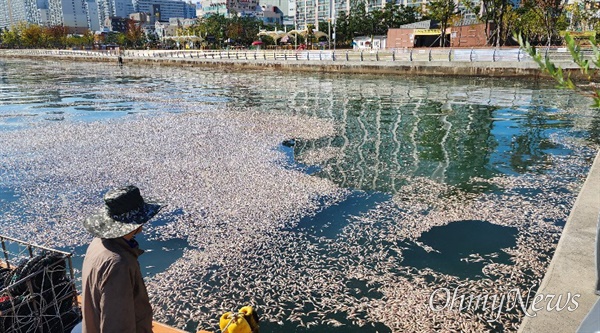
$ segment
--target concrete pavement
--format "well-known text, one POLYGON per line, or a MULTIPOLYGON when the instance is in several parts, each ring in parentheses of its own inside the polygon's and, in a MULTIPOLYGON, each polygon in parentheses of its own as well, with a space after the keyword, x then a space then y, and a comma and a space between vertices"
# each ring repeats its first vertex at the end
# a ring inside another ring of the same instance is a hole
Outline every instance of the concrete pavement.
MULTIPOLYGON (((536 311, 530 306, 528 311, 532 316, 535 312, 535 317, 525 317, 518 331, 525 333, 566 332, 575 332, 585 317, 600 297, 595 294, 596 272, 595 243, 600 205, 600 151, 595 159, 593 165, 572 209, 549 267, 536 295, 543 295, 543 299, 535 305, 536 311), (560 303, 564 305, 569 297, 568 307, 558 311, 555 306, 559 295, 563 295, 560 303), (553 299, 548 295, 554 295, 553 299)), ((600 327, 595 328, 600 331, 600 327)))

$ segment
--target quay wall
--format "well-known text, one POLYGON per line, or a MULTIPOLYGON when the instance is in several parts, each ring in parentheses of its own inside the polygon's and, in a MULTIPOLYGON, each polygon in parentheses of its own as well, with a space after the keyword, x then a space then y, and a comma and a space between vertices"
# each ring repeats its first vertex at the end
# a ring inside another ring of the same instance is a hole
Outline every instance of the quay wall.
MULTIPOLYGON (((99 61, 116 63, 120 55, 124 64, 140 64, 162 66, 218 67, 244 69, 265 69, 287 71, 304 71, 308 72, 403 75, 465 76, 488 77, 526 77, 531 79, 548 78, 539 69, 538 65, 527 55, 518 49, 436 49, 422 50, 411 50, 366 52, 362 51, 303 51, 283 50, 277 51, 239 50, 235 51, 225 50, 205 50, 183 51, 156 50, 106 51, 36 50, 0 50, 0 57, 26 58, 39 59, 37 58, 77 61, 99 61)), ((569 54, 558 50, 552 50, 547 56, 564 69, 571 72, 576 78, 579 72, 577 65, 572 61, 569 54)))
POLYGON ((576 332, 583 320, 596 303, 600 301, 600 297, 595 294, 596 268, 595 252, 600 240, 596 239, 600 213, 600 150, 595 159, 582 188, 571 211, 549 267, 536 294, 543 298, 544 305, 536 305, 542 311, 534 311, 532 303, 528 311, 532 316, 525 316, 519 328, 519 333, 558 332, 576 332), (559 311, 552 305, 561 307, 565 304, 568 297, 576 298, 577 306, 573 309, 575 303, 568 305, 572 308, 559 311), (546 309, 547 304, 552 310, 546 309))

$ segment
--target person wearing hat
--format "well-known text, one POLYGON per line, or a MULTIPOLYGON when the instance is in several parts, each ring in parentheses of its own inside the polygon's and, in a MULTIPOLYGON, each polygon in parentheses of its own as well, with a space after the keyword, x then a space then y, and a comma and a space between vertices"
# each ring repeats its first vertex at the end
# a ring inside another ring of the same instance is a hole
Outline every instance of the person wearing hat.
POLYGON ((82 273, 82 293, 83 333, 152 333, 152 309, 137 258, 144 252, 138 246, 135 235, 141 232, 142 226, 158 213, 161 208, 160 204, 144 201, 138 188, 134 186, 127 186, 108 191, 104 197, 105 206, 97 213, 84 221, 84 227, 95 237, 89 246, 84 259, 82 273))

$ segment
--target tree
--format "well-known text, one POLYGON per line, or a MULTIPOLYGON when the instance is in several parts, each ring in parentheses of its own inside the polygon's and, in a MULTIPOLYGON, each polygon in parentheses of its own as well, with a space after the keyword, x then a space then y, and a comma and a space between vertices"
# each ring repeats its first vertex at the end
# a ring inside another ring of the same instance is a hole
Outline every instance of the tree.
POLYGON ((22 45, 26 48, 40 48, 46 46, 45 38, 43 30, 39 25, 33 24, 27 24, 22 27, 21 33, 22 45))
POLYGON ((368 23, 369 27, 368 35, 380 35, 387 34, 388 27, 385 23, 385 19, 388 13, 380 9, 375 9, 367 14, 368 23))
POLYGON ((197 21, 196 25, 194 25, 193 29, 197 36, 203 37, 206 41, 210 45, 215 48, 219 41, 218 38, 222 36, 223 32, 222 30, 227 25, 227 19, 223 15, 219 14, 217 15, 212 15, 208 17, 200 18, 197 21))
POLYGON ((306 41, 307 46, 312 45, 312 41, 313 41, 315 27, 314 24, 307 24, 306 29, 307 30, 306 41))
POLYGON ((409 7, 401 6, 400 10, 398 11, 396 17, 395 15, 394 23, 395 27, 399 27, 400 25, 412 23, 418 21, 419 15, 418 11, 413 7, 409 7))
POLYGON ((430 2, 427 6, 427 16, 434 20, 438 21, 440 25, 441 30, 440 39, 440 46, 445 48, 446 44, 446 30, 450 21, 452 17, 456 12, 456 5, 454 0, 435 0, 430 2))
POLYGON ((82 37, 84 45, 87 46, 91 47, 94 45, 95 41, 95 36, 94 34, 90 29, 86 30, 82 37))
POLYGON ((159 46, 160 42, 160 40, 158 36, 155 32, 151 32, 146 35, 147 42, 147 46, 150 48, 156 48, 159 46))
POLYGON ((3 34, 3 42, 6 47, 11 48, 18 48, 22 47, 21 32, 22 26, 23 28, 23 24, 18 24, 5 31, 3 34))
POLYGON ((226 38, 230 38, 237 43, 244 45, 249 45, 253 42, 257 35, 260 29, 260 22, 251 18, 236 16, 232 18, 227 20, 226 34, 226 38))
POLYGON ((56 25, 58 26, 52 26, 45 28, 44 33, 46 37, 47 46, 51 48, 62 48, 66 47, 66 43, 67 39, 68 31, 66 27, 56 25))
POLYGON ((526 9, 533 14, 531 18, 534 18, 536 23, 543 27, 545 35, 546 43, 548 46, 552 44, 553 40, 557 39, 559 30, 566 28, 563 24, 567 22, 562 17, 562 25, 561 22, 561 16, 564 16, 564 10, 565 2, 562 0, 523 0, 522 5, 526 9))
POLYGON ((133 20, 129 19, 127 21, 127 29, 125 35, 125 44, 129 47, 135 48, 139 48, 146 44, 146 37, 144 32, 140 24, 133 20))
POLYGON ((588 0, 583 0, 565 6, 565 10, 570 13, 569 26, 569 31, 587 31, 594 30, 599 20, 596 14, 596 8, 595 2, 588 0))
POLYGON ((335 21, 335 27, 336 35, 335 42, 340 43, 344 45, 349 45, 351 41, 351 34, 349 28, 349 17, 345 11, 340 11, 335 21))
POLYGON ((348 27, 350 35, 349 36, 351 41, 357 36, 363 36, 368 34, 372 26, 366 11, 365 3, 363 1, 359 1, 352 6, 350 10, 349 17, 348 27))
POLYGON ((125 37, 123 33, 119 32, 109 32, 105 37, 104 42, 107 44, 111 44, 124 45, 125 37))
POLYGON ((504 45, 505 41, 501 37, 505 35, 504 32, 505 25, 504 24, 506 17, 505 13, 509 8, 509 0, 482 0, 478 10, 472 12, 479 12, 478 17, 480 21, 486 23, 485 31, 486 33, 486 39, 489 44, 498 47, 504 45))

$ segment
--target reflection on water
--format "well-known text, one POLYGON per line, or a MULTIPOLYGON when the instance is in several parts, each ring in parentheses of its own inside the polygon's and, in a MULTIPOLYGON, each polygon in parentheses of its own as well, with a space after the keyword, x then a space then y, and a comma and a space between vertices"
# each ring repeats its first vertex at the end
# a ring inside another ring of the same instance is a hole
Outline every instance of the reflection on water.
POLYGON ((330 206, 313 216, 308 216, 301 219, 297 225, 291 230, 296 231, 310 232, 313 235, 335 239, 341 231, 348 223, 348 219, 352 216, 358 216, 373 208, 379 203, 389 200, 391 196, 382 192, 368 193, 355 191, 342 202, 336 205, 330 206))
POLYGON ((516 228, 496 225, 485 221, 455 221, 445 226, 435 227, 421 235, 418 241, 427 246, 429 251, 420 246, 410 245, 404 253, 404 264, 418 268, 430 268, 438 272, 465 278, 480 276, 484 266, 490 262, 495 262, 508 264, 509 257, 502 249, 515 246, 517 232, 516 228))
POLYGON ((374 190, 395 193, 403 184, 403 179, 408 176, 424 176, 443 182, 460 185, 475 176, 484 177, 491 175, 495 172, 494 166, 490 164, 490 156, 497 142, 495 137, 491 135, 493 107, 456 105, 454 109, 447 109, 440 113, 441 104, 436 102, 428 102, 421 104, 406 104, 393 109, 380 109, 352 114, 361 107, 358 103, 351 109, 344 109, 339 136, 311 141, 299 141, 295 148, 296 157, 302 162, 304 154, 313 150, 322 150, 332 147, 336 149, 331 159, 321 162, 323 171, 317 174, 331 179, 342 186, 366 190, 374 190))
MULTIPOLYGON (((398 78, 374 79, 370 77, 302 76, 274 80, 268 75, 257 78, 254 85, 246 83, 232 86, 230 106, 248 103, 269 111, 290 114, 304 114, 334 120, 338 128, 338 136, 307 141, 298 139, 293 152, 298 163, 320 165, 318 175, 332 180, 343 187, 396 193, 406 176, 423 176, 442 182, 464 187, 469 179, 504 174, 521 174, 525 172, 541 172, 548 168, 550 154, 569 154, 562 148, 550 143, 550 135, 571 131, 576 127, 590 127, 590 121, 597 126, 600 116, 588 112, 586 118, 563 111, 588 109, 589 101, 566 92, 539 88, 534 83, 512 82, 477 79, 445 79, 441 85, 436 78, 398 78)), ((596 135, 588 135, 591 141, 598 140, 596 135)))

